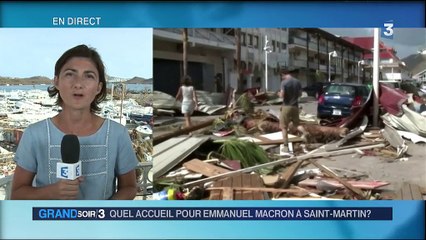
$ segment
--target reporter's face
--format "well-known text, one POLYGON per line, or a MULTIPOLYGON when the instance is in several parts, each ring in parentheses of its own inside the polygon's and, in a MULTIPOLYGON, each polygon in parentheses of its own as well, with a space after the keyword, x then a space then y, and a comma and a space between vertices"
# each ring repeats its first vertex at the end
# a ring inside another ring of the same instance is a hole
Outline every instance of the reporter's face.
POLYGON ((99 82, 99 73, 94 63, 89 58, 79 57, 72 57, 61 69, 59 75, 55 77, 54 83, 63 101, 63 107, 70 107, 76 109, 90 109, 90 106, 93 101, 102 88, 102 83, 99 82))

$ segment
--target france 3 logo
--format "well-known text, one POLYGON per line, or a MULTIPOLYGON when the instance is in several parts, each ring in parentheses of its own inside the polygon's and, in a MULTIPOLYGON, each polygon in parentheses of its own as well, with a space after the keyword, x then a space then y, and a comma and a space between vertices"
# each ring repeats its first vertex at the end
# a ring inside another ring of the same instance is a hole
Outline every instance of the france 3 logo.
MULTIPOLYGON (((61 177, 68 178, 70 173, 70 167, 66 166, 65 167, 61 167, 60 171, 61 177)), ((80 169, 80 165, 77 165, 77 166, 75 170, 75 176, 81 176, 80 169)))
POLYGON ((61 176, 65 178, 68 178, 69 172, 69 171, 68 167, 61 167, 61 171, 59 172, 61 172, 61 176))
POLYGON ((384 27, 381 32, 381 37, 389 39, 393 39, 394 31, 394 25, 393 20, 389 20, 383 24, 383 28, 384 27))

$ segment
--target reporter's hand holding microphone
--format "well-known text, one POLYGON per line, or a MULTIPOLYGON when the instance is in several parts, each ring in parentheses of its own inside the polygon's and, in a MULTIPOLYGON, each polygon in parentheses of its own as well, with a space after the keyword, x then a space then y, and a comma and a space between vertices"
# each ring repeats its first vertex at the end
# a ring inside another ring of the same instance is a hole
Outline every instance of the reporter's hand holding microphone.
POLYGON ((65 135, 62 140, 61 145, 61 152, 62 162, 58 162, 56 171, 57 175, 56 177, 60 179, 57 183, 54 184, 53 189, 55 195, 55 199, 66 200, 74 200, 78 198, 80 183, 85 179, 82 175, 82 165, 80 160, 79 162, 80 149, 80 145, 77 135, 65 135))

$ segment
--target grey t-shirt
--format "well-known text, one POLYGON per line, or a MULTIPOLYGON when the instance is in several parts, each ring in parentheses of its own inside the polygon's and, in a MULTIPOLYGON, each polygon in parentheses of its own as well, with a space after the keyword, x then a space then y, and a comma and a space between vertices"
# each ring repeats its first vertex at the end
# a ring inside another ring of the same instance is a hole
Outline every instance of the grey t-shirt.
MULTIPOLYGON (((78 137, 80 144, 80 160, 82 163, 82 173, 84 180, 80 185, 80 190, 78 199, 84 199, 99 200, 108 199, 115 193, 116 185, 116 177, 135 169, 138 163, 134 150, 133 151, 131 140, 126 128, 116 122, 106 119, 100 129, 95 133, 89 136, 78 137)), ((56 173, 56 164, 61 161, 61 143, 62 139, 65 134, 58 129, 49 118, 30 125, 25 131, 19 144, 15 156, 15 160, 18 165, 28 171, 36 173, 33 183, 34 187, 42 187, 57 182, 56 173)))
POLYGON ((299 95, 301 91, 301 86, 300 82, 296 79, 292 77, 292 78, 285 80, 284 79, 281 83, 281 88, 284 92, 283 105, 286 106, 294 106, 298 107, 298 101, 299 95))

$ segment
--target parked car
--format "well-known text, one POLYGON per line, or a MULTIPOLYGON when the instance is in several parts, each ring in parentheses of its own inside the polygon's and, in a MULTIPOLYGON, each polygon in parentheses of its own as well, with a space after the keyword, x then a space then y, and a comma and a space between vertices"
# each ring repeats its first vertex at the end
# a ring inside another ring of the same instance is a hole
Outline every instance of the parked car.
POLYGON ((323 93, 323 89, 330 83, 326 82, 327 83, 320 82, 316 82, 312 84, 303 88, 302 90, 306 92, 308 96, 311 96, 317 98, 323 93))
POLYGON ((317 113, 318 118, 340 118, 350 116, 353 108, 360 107, 368 98, 370 94, 370 90, 367 85, 348 83, 332 83, 325 87, 323 94, 319 96, 318 100, 317 113))

